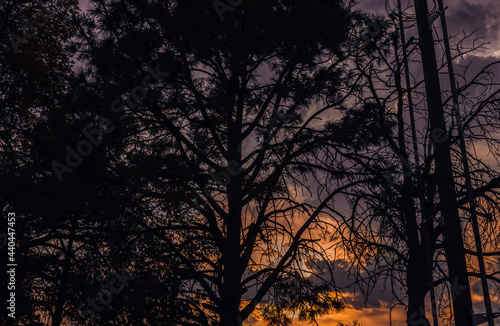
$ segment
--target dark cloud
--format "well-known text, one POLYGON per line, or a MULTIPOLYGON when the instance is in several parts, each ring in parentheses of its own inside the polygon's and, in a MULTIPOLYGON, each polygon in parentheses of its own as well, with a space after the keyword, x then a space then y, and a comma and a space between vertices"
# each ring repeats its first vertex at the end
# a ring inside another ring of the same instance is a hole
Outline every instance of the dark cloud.
POLYGON ((493 3, 482 4, 477 2, 471 2, 462 0, 456 4, 450 5, 447 14, 447 19, 449 23, 449 28, 451 33, 460 33, 463 29, 471 31, 478 30, 478 34, 493 39, 498 39, 499 28, 500 24, 498 14, 499 12, 497 3, 493 4, 493 3))
MULTIPOLYGON (((356 310, 361 310, 369 308, 382 308, 392 306, 394 300, 394 296, 390 287, 387 287, 384 280, 380 280, 370 288, 370 295, 367 297, 364 295, 360 285, 355 283, 356 280, 349 270, 350 266, 349 262, 338 258, 334 263, 330 263, 323 261, 308 262, 310 263, 306 264, 317 272, 321 272, 325 273, 320 275, 323 280, 331 280, 332 276, 338 290, 345 295, 346 302, 356 310), (329 263, 333 274, 331 276, 328 267, 329 263)), ((404 296, 401 290, 396 289, 397 294, 400 298, 404 296)), ((360 278, 366 278, 367 276, 365 272, 361 272, 360 278)))
MULTIPOLYGON (((496 57, 500 57, 500 8, 498 0, 443 0, 445 7, 448 7, 446 14, 450 36, 457 35, 458 40, 463 32, 468 33, 476 31, 475 36, 483 38, 483 41, 489 43, 489 49, 482 50, 482 55, 491 55, 497 51, 496 57)), ((359 7, 365 11, 371 13, 386 15, 386 0, 360 0, 359 7)), ((391 10, 396 10, 397 6, 397 0, 387 0, 387 3, 391 10)), ((403 8, 412 7, 414 0, 401 0, 403 8)), ((437 9, 437 1, 433 0, 429 0, 429 10, 437 9)), ((439 30, 440 24, 437 20, 434 26, 439 30)), ((470 44, 472 44, 473 39, 472 37, 470 44)))
POLYGON ((477 37, 482 37, 484 42, 490 43, 487 50, 481 51, 485 55, 490 55, 500 49, 500 11, 497 1, 467 1, 463 0, 449 6, 447 13, 447 19, 449 27, 450 35, 454 35, 476 31, 474 35, 477 37))
POLYGON ((366 11, 372 13, 384 14, 386 13, 385 6, 385 0, 361 0, 360 3, 360 7, 364 9, 366 11))

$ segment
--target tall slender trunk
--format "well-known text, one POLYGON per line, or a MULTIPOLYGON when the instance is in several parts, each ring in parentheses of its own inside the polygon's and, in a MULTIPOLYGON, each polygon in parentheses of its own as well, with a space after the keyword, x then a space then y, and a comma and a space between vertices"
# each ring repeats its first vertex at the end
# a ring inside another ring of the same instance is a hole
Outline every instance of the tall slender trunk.
POLYGON ((427 0, 414 0, 418 29, 421 45, 422 59, 427 97, 427 101, 431 128, 431 134, 434 138, 434 150, 436 170, 435 174, 438 184, 441 212, 445 225, 444 232, 445 252, 449 274, 449 279, 453 294, 453 309, 456 326, 469 326, 473 325, 471 296, 462 237, 462 229, 456 201, 456 196, 450 152, 450 143, 446 136, 446 126, 441 98, 439 77, 432 33, 429 22, 427 0), (439 132, 443 137, 439 137, 439 132))
MULTIPOLYGON (((410 171, 411 167, 408 160, 409 156, 406 149, 405 126, 403 115, 404 104, 403 100, 402 73, 402 65, 397 56, 396 57, 397 70, 395 74, 395 82, 398 94, 398 111, 397 115, 398 123, 398 137, 399 153, 404 174, 404 181, 400 192, 401 197, 399 202, 400 210, 403 214, 406 227, 407 243, 409 253, 406 274, 406 280, 408 300, 407 321, 409 325, 420 325, 431 326, 425 315, 425 297, 429 284, 427 277, 428 273, 423 273, 422 267, 430 267, 425 264, 423 247, 420 243, 418 231, 418 226, 417 217, 413 195, 415 190, 413 184, 414 172, 410 171)), ((397 32, 393 37, 393 43, 395 51, 397 54, 399 42, 397 32)))
MULTIPOLYGON (((242 210, 242 178, 241 174, 231 175, 227 188, 228 212, 225 223, 227 233, 223 251, 223 262, 224 266, 223 275, 223 283, 221 297, 221 326, 240 326, 242 321, 239 311, 242 292, 241 285, 241 278, 243 271, 241 265, 241 259, 240 252, 241 248, 242 210)), ((241 151, 240 147, 241 141, 241 125, 239 122, 242 117, 237 117, 235 123, 231 121, 228 125, 228 154, 229 162, 235 162, 241 167, 241 151)))
POLYGON ((470 215, 472 223, 479 267, 481 276, 481 280, 484 300, 487 316, 489 326, 494 326, 494 321, 488 284, 480 234, 479 231, 478 221, 476 211, 476 204, 473 192, 474 192, 472 184, 469 165, 467 157, 467 152, 462 123, 459 108, 458 90, 457 89, 450 46, 443 0, 438 0, 439 7, 442 12, 441 17, 441 24, 449 74, 455 113, 462 157, 462 164, 463 164, 467 190, 467 196, 471 213, 470 215))
POLYGON ((430 326, 430 322, 425 315, 425 298, 427 290, 426 282, 426 278, 422 267, 424 263, 421 252, 411 252, 410 254, 407 272, 408 301, 407 320, 407 325, 412 326, 430 326))
POLYGON ((409 252, 408 263, 406 274, 406 280, 408 300, 407 320, 407 324, 411 326, 431 326, 425 315, 425 297, 429 287, 429 283, 424 269, 425 265, 423 248, 420 244, 418 232, 418 226, 415 208, 411 190, 411 181, 410 177, 406 177, 403 185, 402 196, 400 203, 401 207, 406 223, 406 231, 408 238, 408 248, 409 252))
POLYGON ((70 275, 73 240, 74 232, 72 228, 70 235, 70 239, 65 250, 64 249, 64 243, 60 243, 64 251, 64 260, 62 266, 62 270, 61 279, 58 288, 57 294, 52 321, 52 326, 60 326, 62 322, 63 316, 63 312, 64 304, 66 300, 66 293, 69 275, 70 275))

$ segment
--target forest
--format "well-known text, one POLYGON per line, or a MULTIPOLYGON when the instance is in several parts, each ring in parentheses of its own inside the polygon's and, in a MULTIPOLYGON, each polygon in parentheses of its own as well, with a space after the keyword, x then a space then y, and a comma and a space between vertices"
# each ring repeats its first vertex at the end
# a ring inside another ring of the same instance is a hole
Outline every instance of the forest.
POLYGON ((500 325, 500 81, 500 48, 488 41, 500 32, 492 18, 474 17, 491 32, 481 36, 482 29, 455 28, 468 22, 457 15, 477 8, 494 13, 500 7, 495 1, 399 0, 1 0, 0 5, 0 181, 1 325, 64 326, 94 325, 257 326, 500 325))

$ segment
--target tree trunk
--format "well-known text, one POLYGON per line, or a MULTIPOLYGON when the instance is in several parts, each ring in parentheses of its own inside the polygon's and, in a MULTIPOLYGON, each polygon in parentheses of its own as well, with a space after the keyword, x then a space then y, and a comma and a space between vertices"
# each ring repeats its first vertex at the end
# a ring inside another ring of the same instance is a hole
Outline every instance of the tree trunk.
MULTIPOLYGON (((241 173, 230 176, 227 188, 228 210, 225 223, 227 228, 226 238, 223 250, 223 262, 224 266, 223 275, 223 281, 221 297, 221 326, 240 326, 243 320, 240 316, 240 304, 242 291, 241 286, 241 279, 242 273, 240 251, 241 247, 242 207, 242 178, 241 173)), ((234 124, 231 121, 228 126, 228 151, 229 163, 234 162, 241 167, 241 154, 240 146, 241 130, 238 122, 234 124)))
POLYGON ((426 275, 423 269, 424 264, 422 251, 418 252, 411 252, 410 254, 407 272, 408 301, 407 320, 407 325, 412 326, 431 326, 425 315, 425 298, 428 287, 428 283, 426 279, 426 275))
POLYGON ((453 295, 453 303, 454 317, 456 326, 469 326, 473 325, 471 296, 462 237, 462 229, 457 207, 451 158, 450 153, 450 143, 446 136, 446 126, 441 99, 440 85, 433 39, 429 24, 427 0, 414 0, 418 29, 421 42, 421 49, 427 99, 431 129, 431 134, 433 138, 436 169, 435 175, 437 180, 442 216, 444 220, 444 233, 445 251, 449 274, 449 280, 453 295))
POLYGON ((425 315, 425 297, 429 287, 429 283, 427 279, 427 274, 425 270, 425 265, 423 248, 419 240, 417 219, 416 218, 416 212, 412 196, 411 178, 408 175, 405 179, 402 191, 402 197, 400 202, 401 208, 405 218, 406 224, 406 231, 408 239, 408 249, 409 253, 407 270, 406 275, 407 292, 408 298, 407 323, 410 326, 431 326, 425 315))

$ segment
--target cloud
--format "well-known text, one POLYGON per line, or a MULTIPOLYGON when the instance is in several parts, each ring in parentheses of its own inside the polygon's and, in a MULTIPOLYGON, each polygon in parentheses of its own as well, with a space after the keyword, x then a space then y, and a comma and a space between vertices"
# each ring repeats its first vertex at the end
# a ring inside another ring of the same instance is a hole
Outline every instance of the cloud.
MULTIPOLYGON (((470 33, 477 30, 474 36, 483 38, 482 40, 489 43, 489 49, 482 50, 482 56, 494 55, 500 58, 500 9, 498 5, 498 0, 456 0, 454 1, 444 1, 444 5, 449 7, 446 12, 447 23, 450 36, 462 34, 463 32, 470 33)), ((386 15, 385 0, 359 0, 359 7, 369 13, 374 13, 386 15)), ((413 0, 401 0, 403 9, 413 5, 413 0)), ((429 1, 429 10, 434 10, 437 6, 437 0, 433 2, 429 1)), ((396 0, 389 1, 390 9, 393 10, 397 9, 396 0)), ((440 31, 440 21, 438 19, 433 25, 440 31)), ((471 38, 469 46, 473 42, 474 38, 471 38)))
POLYGON ((446 13, 449 26, 450 33, 459 33, 464 29, 469 31, 478 30, 478 34, 484 36, 492 40, 498 40, 499 34, 500 21, 498 17, 499 10, 497 5, 495 5, 491 2, 487 3, 483 3, 476 1, 467 1, 463 0, 456 4, 457 5, 450 6, 446 13))
POLYGON ((447 18, 450 36, 464 33, 469 33, 476 31, 473 38, 470 39, 469 46, 478 37, 484 38, 481 40, 490 44, 481 52, 482 56, 486 56, 491 55, 500 56, 500 11, 496 2, 490 1, 468 1, 462 0, 459 4, 450 7, 447 13, 447 18))
POLYGON ((376 13, 384 15, 386 14, 385 5, 385 0, 361 0, 360 3, 360 7, 364 9, 366 11, 372 13, 376 13))
MULTIPOLYGON (((317 273, 321 270, 324 274, 320 275, 322 280, 331 280, 332 276, 338 290, 343 294, 344 298, 353 310, 364 311, 365 309, 386 308, 391 307, 394 301, 394 295, 389 285, 389 280, 386 285, 383 279, 379 279, 376 283, 370 286, 370 295, 366 297, 359 285, 349 271, 350 263, 342 259, 338 259, 334 262, 330 263, 323 261, 315 261, 314 264, 309 263, 309 268, 314 268, 317 273), (328 266, 330 264, 332 273, 330 276, 328 266)), ((401 298, 405 295, 401 290, 395 289, 396 294, 401 298)), ((361 272, 360 278, 368 278, 366 272, 361 272)))

